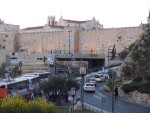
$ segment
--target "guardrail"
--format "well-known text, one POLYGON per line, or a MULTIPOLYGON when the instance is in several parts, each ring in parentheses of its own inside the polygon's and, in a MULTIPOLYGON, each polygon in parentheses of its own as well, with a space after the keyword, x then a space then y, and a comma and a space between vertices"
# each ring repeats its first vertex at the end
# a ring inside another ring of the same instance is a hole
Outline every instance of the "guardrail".
POLYGON ((102 110, 103 109, 93 107, 88 105, 84 105, 84 108, 91 111, 95 113, 103 113, 102 110))

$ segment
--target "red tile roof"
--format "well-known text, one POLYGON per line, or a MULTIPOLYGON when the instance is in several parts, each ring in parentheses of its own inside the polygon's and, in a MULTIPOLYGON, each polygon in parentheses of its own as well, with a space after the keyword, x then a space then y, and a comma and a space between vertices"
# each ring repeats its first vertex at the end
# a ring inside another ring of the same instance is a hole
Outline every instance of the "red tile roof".
POLYGON ((26 30, 33 30, 37 29, 41 29, 45 26, 38 26, 34 27, 30 27, 23 29, 26 30))
MULTIPOLYGON (((38 26, 34 27, 29 27, 22 30, 30 30, 43 29, 45 27, 43 26, 38 26)), ((65 26, 52 25, 49 26, 52 28, 59 28, 63 29, 64 27, 65 26)))
POLYGON ((76 24, 86 23, 88 21, 80 21, 72 20, 68 20, 64 19, 64 21, 67 21, 69 23, 78 23, 76 24))

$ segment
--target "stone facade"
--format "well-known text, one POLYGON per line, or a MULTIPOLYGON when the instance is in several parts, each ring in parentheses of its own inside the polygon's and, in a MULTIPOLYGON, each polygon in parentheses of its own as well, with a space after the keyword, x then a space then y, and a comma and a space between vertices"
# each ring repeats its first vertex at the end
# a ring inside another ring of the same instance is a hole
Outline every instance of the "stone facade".
POLYGON ((19 33, 18 38, 19 50, 21 51, 38 52, 42 52, 58 50, 63 50, 68 51, 69 45, 68 38, 69 36, 69 32, 67 31, 71 30, 73 32, 70 32, 71 40, 70 50, 73 50, 78 52, 85 51, 90 51, 92 48, 94 54, 98 54, 103 53, 107 54, 108 52, 108 47, 111 46, 115 45, 117 52, 118 53, 124 49, 124 48, 129 46, 132 42, 133 43, 139 39, 139 36, 142 32, 142 27, 140 26, 136 27, 120 28, 100 29, 78 30, 78 28, 76 27, 72 27, 64 28, 63 31, 45 31, 23 32, 19 33))
POLYGON ((0 19, 0 32, 6 32, 15 31, 19 31, 19 25, 15 25, 3 23, 5 22, 0 19))
MULTIPOLYGON (((49 52, 57 50, 59 50, 67 52, 69 51, 69 36, 71 40, 70 45, 70 50, 78 53, 82 52, 90 54, 91 49, 92 50, 94 55, 95 54, 102 54, 104 53, 106 57, 108 54, 108 48, 109 46, 113 46, 115 45, 117 54, 118 53, 122 51, 122 50, 126 48, 131 44, 136 42, 141 37, 139 37, 142 32, 143 32, 142 28, 142 24, 138 26, 134 27, 111 28, 103 28, 103 24, 102 26, 94 17, 92 20, 83 21, 67 20, 60 17, 59 21, 57 23, 54 16, 49 16, 47 20, 47 23, 43 26, 39 26, 26 28, 24 29, 18 30, 18 27, 15 26, 10 30, 3 26, 3 30, 0 30, 0 49, 4 50, 8 50, 12 52, 20 52, 25 51, 29 53, 38 53, 49 52)), ((5 24, 6 27, 7 25, 2 21, 0 21, 1 24, 5 24)))

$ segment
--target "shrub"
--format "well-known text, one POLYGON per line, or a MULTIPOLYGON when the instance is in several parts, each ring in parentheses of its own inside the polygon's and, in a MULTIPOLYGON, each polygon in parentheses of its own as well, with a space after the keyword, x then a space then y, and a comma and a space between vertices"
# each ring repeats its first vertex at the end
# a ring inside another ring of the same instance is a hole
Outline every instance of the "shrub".
POLYGON ((138 61, 138 66, 142 67, 146 64, 146 60, 142 59, 138 61))
POLYGON ((0 107, 1 112, 0 113, 56 113, 56 111, 54 105, 51 103, 46 102, 46 101, 41 99, 40 101, 39 99, 37 100, 26 102, 22 99, 21 98, 13 97, 14 98, 9 98, 5 100, 2 101, 2 105, 0 107))
POLYGON ((127 93, 134 91, 138 89, 142 86, 142 84, 137 82, 131 82, 133 83, 126 84, 121 87, 121 90, 122 88, 124 92, 127 93))
POLYGON ((55 113, 54 105, 46 102, 47 101, 45 101, 41 99, 37 99, 39 100, 29 101, 28 104, 29 113, 55 113))
POLYGON ((140 53, 137 51, 133 51, 135 52, 132 52, 131 56, 134 61, 138 61, 141 57, 140 53))
POLYGON ((133 82, 142 82, 143 78, 142 77, 138 77, 134 79, 133 78, 133 82))
POLYGON ((27 105, 25 101, 19 98, 10 98, 12 99, 3 100, 2 102, 1 109, 1 113, 27 113, 28 109, 27 110, 27 105))
POLYGON ((137 90, 142 93, 146 93, 150 94, 150 81, 145 83, 144 83, 142 87, 137 90))

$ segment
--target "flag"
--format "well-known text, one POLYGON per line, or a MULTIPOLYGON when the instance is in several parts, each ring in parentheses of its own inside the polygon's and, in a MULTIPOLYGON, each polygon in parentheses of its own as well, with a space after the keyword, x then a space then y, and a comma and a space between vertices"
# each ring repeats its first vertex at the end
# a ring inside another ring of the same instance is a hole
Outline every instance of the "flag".
POLYGON ((72 38, 70 36, 68 40, 69 42, 70 44, 72 42, 72 38))
POLYGON ((51 64, 52 66, 53 62, 53 61, 51 57, 48 57, 48 61, 50 65, 51 64))
POLYGON ((105 67, 102 67, 102 71, 104 75, 107 79, 111 79, 110 78, 108 74, 104 68, 105 67))

